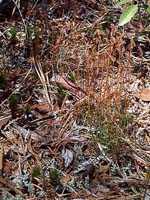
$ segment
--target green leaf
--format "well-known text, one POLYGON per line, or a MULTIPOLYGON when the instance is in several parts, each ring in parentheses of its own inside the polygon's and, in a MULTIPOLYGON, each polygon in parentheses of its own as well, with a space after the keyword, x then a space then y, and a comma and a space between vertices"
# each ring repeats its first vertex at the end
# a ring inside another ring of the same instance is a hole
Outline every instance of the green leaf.
POLYGON ((122 5, 126 4, 127 3, 132 1, 130 0, 123 0, 119 2, 114 5, 113 8, 117 8, 122 5))
POLYGON ((119 26, 122 26, 129 22, 134 15, 135 15, 138 10, 138 7, 135 5, 131 5, 127 7, 123 12, 120 17, 119 22, 119 26))
POLYGON ((143 40, 147 39, 145 38, 147 37, 143 34, 144 35, 140 35, 138 38, 138 39, 143 40))
POLYGON ((149 15, 150 13, 150 6, 149 4, 146 10, 149 15))

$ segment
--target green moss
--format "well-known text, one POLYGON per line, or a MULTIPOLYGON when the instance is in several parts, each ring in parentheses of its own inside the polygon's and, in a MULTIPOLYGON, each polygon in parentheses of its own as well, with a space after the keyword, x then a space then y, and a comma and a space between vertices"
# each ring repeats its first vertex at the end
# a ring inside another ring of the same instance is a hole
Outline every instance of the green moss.
POLYGON ((9 107, 11 110, 12 118, 15 118, 17 113, 17 108, 19 101, 19 96, 16 94, 12 94, 9 100, 9 107))
POLYGON ((41 170, 40 166, 36 165, 33 169, 32 177, 34 178, 34 177, 38 178, 41 174, 41 170))
POLYGON ((52 169, 50 172, 50 178, 52 182, 53 180, 53 182, 58 184, 60 181, 60 177, 59 173, 57 169, 52 169))
POLYGON ((19 102, 19 98, 17 94, 12 94, 9 100, 9 104, 10 108, 15 108, 19 102))
POLYGON ((4 74, 0 73, 0 89, 5 89, 7 85, 7 80, 4 74))
POLYGON ((125 111, 124 105, 120 105, 120 107, 117 105, 112 105, 106 104, 106 105, 102 103, 103 104, 98 104, 100 105, 96 107, 94 106, 87 106, 81 120, 84 120, 85 124, 86 125, 90 127, 90 133, 92 137, 95 144, 99 143, 106 147, 105 152, 113 156, 115 155, 119 155, 121 153, 120 150, 124 144, 124 141, 121 139, 124 138, 124 133, 127 126, 131 121, 132 117, 128 114, 125 111))
POLYGON ((11 42, 12 44, 16 44, 17 42, 17 31, 15 27, 12 27, 10 31, 11 37, 11 42))

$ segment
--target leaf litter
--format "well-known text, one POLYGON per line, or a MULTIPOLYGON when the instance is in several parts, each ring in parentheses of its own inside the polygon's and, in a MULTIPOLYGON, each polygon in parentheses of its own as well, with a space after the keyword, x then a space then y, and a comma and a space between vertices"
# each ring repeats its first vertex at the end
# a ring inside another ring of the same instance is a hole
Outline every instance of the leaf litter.
MULTIPOLYGON (((149 59, 143 56, 142 49, 136 49, 138 42, 130 40, 128 45, 126 35, 120 32, 115 25, 110 8, 99 1, 74 1, 69 3, 70 10, 66 2, 62 4, 58 2, 47 2, 45 11, 43 8, 44 4, 28 4, 25 21, 20 14, 18 19, 18 8, 8 12, 2 12, 3 18, 12 19, 1 22, 1 40, 0 89, 0 180, 0 199, 77 199, 142 199, 145 194, 145 199, 149 197, 149 164, 150 160, 149 145, 150 120, 149 99, 149 59), (128 106, 124 105, 124 99, 127 99, 128 106), (132 122, 127 118, 132 114, 132 122), (122 120, 122 127, 118 126, 122 120), (110 16, 110 21, 105 19, 110 16), (124 111, 129 114, 124 116, 124 111)), ((137 32, 134 23, 132 27, 126 26, 127 36, 130 31, 137 32)), ((146 49, 148 42, 146 41, 144 48, 146 49)))

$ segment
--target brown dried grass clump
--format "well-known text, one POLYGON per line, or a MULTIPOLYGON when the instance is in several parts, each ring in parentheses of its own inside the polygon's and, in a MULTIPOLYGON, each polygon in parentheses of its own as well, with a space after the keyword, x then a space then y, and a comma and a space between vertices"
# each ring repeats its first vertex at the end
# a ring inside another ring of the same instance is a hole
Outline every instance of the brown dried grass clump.
MULTIPOLYGON (((68 114, 71 113, 70 118, 74 117, 79 123, 82 123, 95 129, 94 140, 103 144, 107 145, 112 149, 116 149, 116 146, 121 144, 121 137, 124 137, 124 130, 130 117, 126 113, 126 109, 128 105, 127 94, 127 89, 130 78, 130 71, 129 67, 130 57, 130 52, 132 44, 127 54, 124 43, 123 34, 117 32, 117 28, 114 26, 109 30, 101 31, 98 25, 90 26, 84 24, 84 29, 81 24, 68 21, 64 22, 58 23, 56 27, 53 27, 53 33, 51 37, 56 39, 51 44, 49 60, 45 61, 45 66, 47 66, 47 73, 51 74, 51 77, 55 76, 59 77, 63 76, 68 77, 70 81, 75 83, 76 85, 71 85, 72 89, 60 81, 55 81, 64 87, 70 93, 76 96, 73 102, 71 100, 68 109, 68 113, 64 119, 68 119, 68 114)), ((62 108, 67 109, 64 107, 67 96, 62 103, 62 108)), ((62 136, 65 129, 62 129, 60 135, 62 136)), ((70 84, 68 81, 66 84, 70 84)))

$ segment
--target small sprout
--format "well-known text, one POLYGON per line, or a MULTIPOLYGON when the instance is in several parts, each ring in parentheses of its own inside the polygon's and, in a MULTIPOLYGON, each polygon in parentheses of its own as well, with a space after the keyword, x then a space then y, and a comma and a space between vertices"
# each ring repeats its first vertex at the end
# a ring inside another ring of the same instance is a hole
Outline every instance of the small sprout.
POLYGON ((68 79, 73 82, 74 82, 75 84, 76 80, 74 73, 72 73, 72 72, 68 74, 68 79))
POLYGON ((31 109, 30 106, 27 105, 24 109, 24 111, 27 116, 31 113, 31 109))
POLYGON ((15 118, 16 114, 17 106, 19 102, 19 96, 15 94, 12 94, 9 100, 9 106, 11 110, 12 117, 15 118))
POLYGON ((12 44, 16 44, 17 40, 17 32, 15 27, 12 27, 10 31, 11 37, 11 42, 12 44))
POLYGON ((9 104, 10 108, 12 108, 16 107, 19 102, 19 98, 18 95, 14 94, 12 94, 9 100, 9 104))
POLYGON ((0 73, 0 89, 5 89, 7 85, 7 80, 5 76, 3 75, 5 74, 0 73))
POLYGON ((34 177, 38 178, 41 174, 41 170, 40 166, 36 165, 37 166, 34 166, 33 170, 32 175, 33 179, 34 177))
POLYGON ((50 175, 49 175, 52 182, 53 180, 53 184, 58 184, 60 181, 60 176, 57 169, 53 169, 50 171, 50 175))

